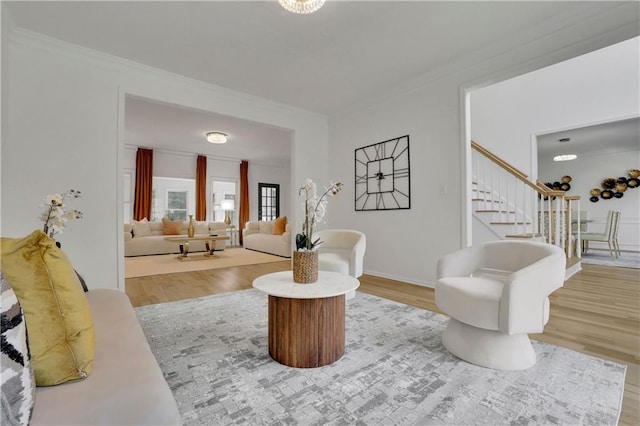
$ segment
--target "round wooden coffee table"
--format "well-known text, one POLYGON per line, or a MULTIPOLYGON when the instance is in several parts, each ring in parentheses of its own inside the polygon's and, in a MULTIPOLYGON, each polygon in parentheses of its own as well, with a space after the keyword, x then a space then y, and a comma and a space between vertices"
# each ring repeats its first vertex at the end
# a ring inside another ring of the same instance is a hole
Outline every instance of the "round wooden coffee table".
POLYGON ((310 284, 301 284, 293 283, 293 271, 283 271, 258 277, 253 282, 253 287, 269 295, 268 312, 268 339, 269 353, 275 361, 288 366, 300 368, 318 367, 330 364, 342 357, 345 347, 345 294, 358 288, 360 281, 348 275, 334 272, 318 271, 318 282, 310 284))

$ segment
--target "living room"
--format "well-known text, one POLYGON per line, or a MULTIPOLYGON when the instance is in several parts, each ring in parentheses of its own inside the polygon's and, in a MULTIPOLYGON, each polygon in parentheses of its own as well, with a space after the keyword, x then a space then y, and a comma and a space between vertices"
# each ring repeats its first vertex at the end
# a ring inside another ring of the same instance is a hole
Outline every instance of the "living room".
MULTIPOLYGON (((128 59, 99 45, 82 46, 82 36, 69 35, 67 41, 55 29, 70 18, 96 27, 101 20, 82 5, 55 3, 35 7, 2 2, 2 237, 21 237, 40 227, 38 205, 43 196, 70 188, 82 189, 83 220, 77 221, 60 237, 65 251, 92 288, 124 289, 123 198, 126 141, 124 135, 127 97, 131 96, 227 116, 285 129, 292 134, 289 204, 290 222, 297 228, 303 222, 298 206, 297 189, 307 176, 322 185, 332 180, 346 183, 344 192, 332 200, 328 216, 328 227, 361 229, 367 236, 366 273, 425 286, 434 286, 437 259, 470 243, 465 187, 467 176, 464 150, 469 138, 465 102, 466 91, 502 80, 638 36, 637 3, 601 3, 527 6, 521 11, 508 9, 483 12, 478 4, 468 10, 452 8, 438 25, 437 10, 403 11, 400 17, 384 2, 370 7, 376 12, 360 12, 357 5, 346 1, 325 4, 326 15, 295 16, 273 11, 268 2, 234 5, 201 4, 194 13, 234 23, 250 22, 255 28, 266 30, 260 22, 268 15, 274 24, 269 28, 281 28, 293 37, 280 36, 284 45, 307 27, 320 26, 325 32, 315 46, 335 45, 351 38, 331 39, 333 26, 324 20, 348 19, 351 27, 356 29, 363 13, 378 26, 395 16, 397 27, 417 30, 426 21, 442 32, 417 36, 422 45, 428 40, 445 40, 450 24, 459 29, 474 22, 477 12, 487 21, 464 36, 479 41, 453 53, 427 48, 397 59, 397 63, 418 61, 418 68, 389 80, 369 81, 368 68, 350 69, 341 56, 332 72, 311 71, 306 82, 288 90, 289 99, 271 92, 259 75, 245 79, 246 91, 158 65, 128 59), (412 209, 392 211, 353 212, 353 151, 357 148, 407 134, 411 134, 412 209), (342 75, 331 90, 313 84, 314 80, 331 80, 342 75), (501 31, 485 36, 482 27, 497 31, 506 16, 514 20, 501 31), (356 91, 365 81, 369 84, 366 90, 356 91), (295 18, 309 19, 292 23, 295 18)), ((378 38, 379 44, 364 42, 343 55, 386 58, 388 45, 378 38)), ((174 11, 169 4, 154 22, 171 23, 174 11)), ((291 61, 278 71, 298 74, 299 61, 291 61)), ((162 46, 160 34, 153 35, 143 51, 162 46)), ((260 39, 259 31, 254 37, 238 36, 238 46, 249 44, 248 39, 260 39)), ((146 6, 121 5, 134 15, 146 6)), ((225 39, 224 34, 209 35, 207 43, 225 39)), ((219 62, 229 61, 233 55, 222 50, 219 62)), ((189 42, 175 48, 187 56, 189 42)), ((106 7, 110 14, 118 16, 116 5, 106 7)))
MULTIPOLYGON (((327 116, 192 80, 132 62, 122 61, 11 25, 3 25, 3 51, 9 71, 2 74, 8 89, 5 98, 5 118, 3 153, 3 176, 6 182, 22 182, 18 185, 3 186, 3 224, 15 235, 27 234, 38 222, 26 214, 43 195, 82 185, 85 217, 96 218, 77 222, 75 232, 86 237, 81 241, 67 237, 65 248, 89 280, 99 287, 123 288, 124 283, 121 232, 122 179, 124 164, 124 105, 127 94, 216 113, 220 113, 291 130, 294 134, 291 174, 291 203, 295 205, 295 188, 309 176, 322 185, 331 181, 352 182, 350 151, 358 147, 406 134, 412 135, 411 161, 421 166, 412 168, 413 182, 430 182, 422 188, 415 185, 411 209, 394 212, 384 211, 366 215, 353 213, 349 189, 334 200, 328 220, 332 227, 361 228, 371 239, 367 260, 381 275, 419 284, 433 283, 435 275, 435 262, 440 256, 464 245, 469 233, 465 208, 461 200, 465 172, 462 168, 464 132, 461 87, 472 87, 490 79, 505 78, 634 36, 635 23, 623 5, 598 10, 598 17, 577 18, 574 26, 565 25, 546 46, 538 45, 500 56, 506 61, 452 66, 426 75, 409 84, 419 90, 365 106, 354 106, 327 116), (422 236, 412 230, 419 224, 424 233, 440 243, 424 247, 422 236), (385 247, 389 241, 404 241, 394 252, 374 247, 385 247), (379 227, 380 221, 410 224, 404 227, 379 227), (574 33, 585 26, 593 37, 579 36, 574 33), (449 192, 432 191, 444 184, 449 192), (31 111, 14 117, 11 111, 31 111), (37 70, 50 70, 38 76, 37 70), (94 227, 96 221, 106 226, 94 227), (101 252, 99 257, 89 253, 101 252)), ((299 209, 291 209, 290 222, 296 227, 301 225, 299 209)), ((504 48, 496 43, 484 49, 498 52, 504 48)), ((539 34, 546 34, 547 28, 537 28, 539 34)), ((386 90, 378 90, 376 96, 382 97, 386 90)))

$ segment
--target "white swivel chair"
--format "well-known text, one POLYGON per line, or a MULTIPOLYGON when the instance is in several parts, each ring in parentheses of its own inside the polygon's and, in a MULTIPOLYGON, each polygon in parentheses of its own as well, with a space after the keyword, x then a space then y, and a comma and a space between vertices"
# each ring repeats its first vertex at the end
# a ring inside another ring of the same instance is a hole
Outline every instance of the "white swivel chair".
MULTIPOLYGON (((339 229, 331 229, 318 231, 314 233, 314 238, 318 238, 323 242, 318 248, 318 269, 321 271, 330 271, 344 273, 356 278, 360 277, 363 273, 363 260, 366 248, 366 236, 361 232, 353 230, 339 229)), ((346 294, 346 299, 352 299, 355 295, 355 290, 346 294)))
POLYGON ((537 242, 503 240, 484 243, 458 251, 441 258, 437 265, 437 281, 435 289, 436 305, 451 317, 442 337, 443 345, 453 354, 466 361, 480 366, 501 370, 523 370, 536 364, 536 356, 527 333, 541 333, 548 320, 550 306, 548 295, 564 285, 566 259, 563 250, 556 246, 537 242))

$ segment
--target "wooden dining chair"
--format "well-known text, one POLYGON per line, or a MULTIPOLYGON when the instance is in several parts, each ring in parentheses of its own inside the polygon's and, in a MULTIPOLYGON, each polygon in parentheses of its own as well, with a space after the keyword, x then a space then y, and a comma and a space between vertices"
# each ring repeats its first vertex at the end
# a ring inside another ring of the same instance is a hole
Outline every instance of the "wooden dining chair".
POLYGON ((620 253, 619 245, 617 239, 617 234, 619 226, 620 215, 620 211, 612 211, 608 211, 607 218, 603 232, 600 233, 596 232, 585 232, 580 235, 582 244, 582 254, 587 253, 589 246, 589 241, 600 242, 607 242, 612 259, 615 259, 619 257, 620 253))

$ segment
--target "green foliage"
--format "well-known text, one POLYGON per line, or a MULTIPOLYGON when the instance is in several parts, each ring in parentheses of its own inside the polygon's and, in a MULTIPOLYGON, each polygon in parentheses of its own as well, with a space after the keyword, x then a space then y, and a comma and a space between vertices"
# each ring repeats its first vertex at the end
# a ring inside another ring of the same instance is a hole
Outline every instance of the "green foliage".
POLYGON ((305 250, 311 251, 321 244, 323 244, 319 237, 314 241, 309 240, 307 236, 303 234, 296 234, 296 250, 299 251, 302 249, 307 249, 305 250))

